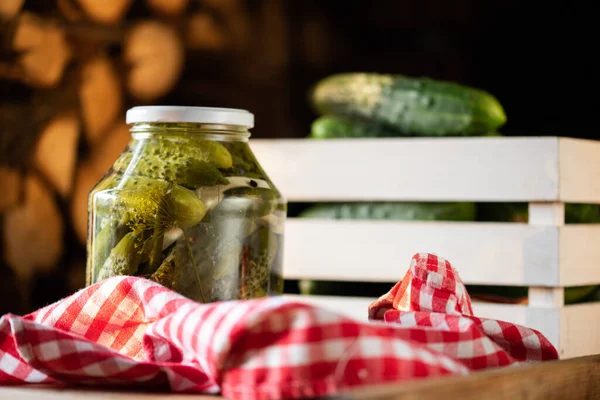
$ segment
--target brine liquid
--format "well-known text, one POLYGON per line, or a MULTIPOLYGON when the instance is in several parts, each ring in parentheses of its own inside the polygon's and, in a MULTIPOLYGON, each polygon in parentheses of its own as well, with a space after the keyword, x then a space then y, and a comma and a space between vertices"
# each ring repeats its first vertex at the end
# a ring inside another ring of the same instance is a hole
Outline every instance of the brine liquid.
POLYGON ((206 213, 199 223, 183 228, 177 218, 159 199, 155 201, 148 195, 137 192, 132 193, 118 187, 99 191, 93 195, 93 214, 91 222, 93 237, 89 250, 92 256, 89 261, 88 284, 116 275, 134 275, 154 280, 196 301, 207 302, 254 298, 282 293, 283 233, 285 209, 277 200, 268 200, 269 190, 265 183, 257 188, 259 181, 245 177, 241 185, 231 192, 222 187, 204 188, 194 191, 206 208, 206 213), (133 199, 124 205, 123 199, 133 199), (142 218, 145 225, 138 227, 142 218), (154 202, 158 203, 153 215, 154 202))

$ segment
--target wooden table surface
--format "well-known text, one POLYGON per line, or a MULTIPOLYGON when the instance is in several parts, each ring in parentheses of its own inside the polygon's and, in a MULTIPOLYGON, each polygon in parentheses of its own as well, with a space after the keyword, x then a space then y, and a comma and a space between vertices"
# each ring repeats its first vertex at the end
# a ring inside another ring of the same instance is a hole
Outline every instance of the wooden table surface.
MULTIPOLYGON (((377 400, 411 400, 456 399, 467 400, 484 399, 488 400, 505 399, 515 400, 522 399, 600 399, 600 355, 550 362, 529 366, 501 368, 477 373, 468 376, 425 379, 408 382, 361 388, 332 397, 332 399, 377 400)), ((200 395, 156 393, 110 390, 97 390, 82 388, 52 388, 36 386, 0 387, 0 399, 19 400, 74 400, 78 399, 95 400, 103 399, 110 400, 122 400, 136 398, 147 400, 188 400, 217 399, 221 397, 200 395)))

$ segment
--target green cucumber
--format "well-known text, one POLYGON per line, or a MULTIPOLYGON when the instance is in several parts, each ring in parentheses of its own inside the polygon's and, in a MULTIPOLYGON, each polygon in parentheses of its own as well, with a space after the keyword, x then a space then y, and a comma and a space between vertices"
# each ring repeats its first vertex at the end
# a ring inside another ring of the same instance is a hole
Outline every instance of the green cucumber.
POLYGON ((565 223, 578 223, 582 224, 589 223, 600 223, 600 207, 595 204, 565 204, 565 223))
MULTIPOLYGON (((412 135, 402 133, 389 128, 385 126, 372 123, 357 119, 349 119, 329 115, 325 115, 318 118, 312 123, 309 138, 314 139, 358 138, 378 138, 401 137, 408 137, 412 135)), ((481 136, 498 137, 503 135, 495 131, 490 131, 481 136)))
POLYGON ((313 206, 303 211, 298 217, 303 218, 340 219, 362 219, 385 220, 424 221, 473 221, 475 218, 475 207, 474 203, 390 203, 381 202, 383 203, 326 203, 313 206))
MULTIPOLYGON (((393 287, 387 283, 335 281, 319 281, 301 280, 298 284, 300 294, 307 295, 322 295, 349 296, 378 297, 383 295, 393 287)), ((468 285, 467 292, 475 299, 492 296, 503 299, 507 302, 515 302, 527 298, 529 290, 525 287, 495 287, 472 285, 468 285)), ((600 300, 600 292, 597 286, 584 286, 582 287, 570 287, 564 289, 564 301, 567 305, 580 303, 586 301, 594 301, 600 300)))
POLYGON ((348 119, 327 115, 320 117, 313 122, 311 128, 310 138, 317 139, 344 138, 365 138, 388 137, 407 136, 384 126, 354 119, 348 119))
POLYGON ((318 295, 341 296, 366 297, 378 298, 388 292, 393 287, 393 283, 369 282, 345 281, 327 281, 305 280, 298 281, 298 288, 301 295, 318 295))
MULTIPOLYGON (((524 203, 478 203, 477 208, 478 220, 494 222, 515 222, 528 223, 528 205, 524 203)), ((565 223, 570 224, 583 224, 600 223, 600 207, 595 204, 581 204, 571 203, 565 205, 565 223)))
POLYGON ((498 129, 506 122, 506 116, 502 106, 495 97, 484 91, 450 82, 434 80, 429 78, 415 78, 398 75, 387 75, 371 73, 345 73, 330 76, 318 82, 311 91, 310 97, 313 108, 321 115, 332 115, 341 117, 361 119, 377 124, 383 125, 402 133, 423 136, 472 135, 480 135, 498 129))
POLYGON ((564 289, 564 300, 565 304, 574 304, 588 299, 592 294, 596 292, 598 286, 594 285, 588 285, 590 286, 570 287, 564 289))

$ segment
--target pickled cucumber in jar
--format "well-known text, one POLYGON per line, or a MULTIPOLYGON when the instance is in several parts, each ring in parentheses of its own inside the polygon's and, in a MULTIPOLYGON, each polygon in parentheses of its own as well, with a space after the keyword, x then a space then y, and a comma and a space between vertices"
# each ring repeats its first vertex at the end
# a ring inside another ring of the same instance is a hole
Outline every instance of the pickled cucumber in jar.
POLYGON ((125 275, 144 277, 197 301, 208 302, 263 297, 282 293, 283 231, 287 208, 286 202, 259 164, 248 146, 249 130, 253 125, 253 114, 242 110, 195 107, 135 107, 127 112, 127 121, 131 126, 132 140, 105 176, 90 193, 87 285, 112 277, 125 275))

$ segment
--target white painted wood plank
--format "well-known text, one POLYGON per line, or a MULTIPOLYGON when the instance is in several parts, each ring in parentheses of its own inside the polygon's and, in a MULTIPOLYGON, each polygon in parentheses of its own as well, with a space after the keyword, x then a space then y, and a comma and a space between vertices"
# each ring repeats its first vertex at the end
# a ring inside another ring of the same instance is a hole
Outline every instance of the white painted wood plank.
POLYGON ((530 307, 543 308, 558 308, 564 306, 564 287, 528 287, 528 304, 530 307))
POLYGON ((284 274, 288 279, 306 279, 395 282, 403 277, 414 254, 420 252, 435 253, 451 261, 465 283, 476 284, 553 286, 558 285, 558 227, 535 227, 524 224, 494 223, 460 223, 338 220, 297 219, 289 218, 286 223, 284 274))
POLYGON ((502 304, 500 303, 478 302, 476 301, 472 303, 474 315, 481 318, 495 319, 502 321, 506 321, 525 326, 527 323, 527 305, 502 304))
POLYGON ((539 226, 561 226, 565 224, 565 204, 561 202, 548 202, 544 203, 532 202, 528 204, 528 224, 539 226))
POLYGON ((562 354, 562 358, 569 358, 600 353, 600 302, 588 303, 570 305, 561 309, 560 332, 560 346, 562 354))
POLYGON ((560 269, 559 274, 560 286, 574 286, 592 284, 600 284, 600 224, 592 224, 586 225, 574 224, 568 225, 559 228, 559 263, 560 269))
POLYGON ((377 298, 355 297, 329 296, 313 295, 296 295, 286 294, 284 297, 298 301, 304 302, 318 307, 322 307, 362 322, 368 322, 368 307, 377 298))
POLYGON ((558 139, 554 137, 540 138, 396 138, 319 140, 297 139, 255 139, 250 142, 251 147, 266 172, 289 201, 365 201, 369 200, 414 201, 556 201, 558 197, 558 139))
POLYGON ((543 334, 556 348, 560 356, 565 351, 561 351, 560 342, 560 308, 536 308, 528 306, 525 306, 526 320, 523 325, 537 330, 543 334))
POLYGON ((566 138, 559 138, 559 196, 561 201, 576 203, 596 203, 600 202, 600 141, 566 138))

